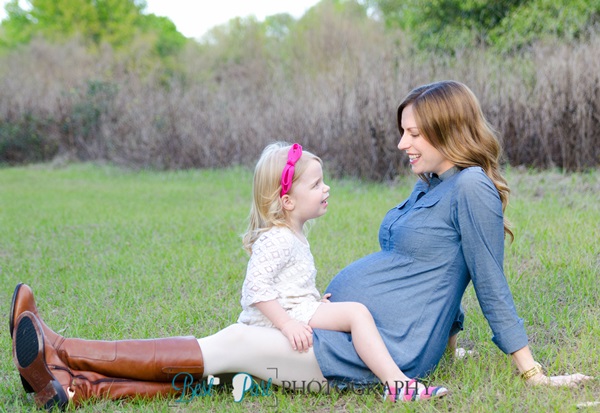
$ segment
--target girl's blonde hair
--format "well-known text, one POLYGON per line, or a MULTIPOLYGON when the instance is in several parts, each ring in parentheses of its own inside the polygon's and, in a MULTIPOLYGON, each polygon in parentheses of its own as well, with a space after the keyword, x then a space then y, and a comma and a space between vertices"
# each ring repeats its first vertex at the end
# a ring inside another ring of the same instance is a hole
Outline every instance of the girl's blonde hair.
MULTIPOLYGON (((283 207, 280 194, 282 173, 288 158, 288 153, 292 145, 285 142, 277 142, 267 146, 263 151, 255 167, 253 182, 253 196, 249 219, 249 224, 246 232, 243 237, 243 245, 245 250, 251 253, 252 246, 262 233, 275 226, 282 226, 289 227, 286 211, 283 207)), ((309 160, 315 160, 322 164, 321 158, 307 151, 303 150, 301 158, 296 163, 291 188, 288 193, 292 193, 294 189, 294 184, 306 169, 309 160)))
MULTIPOLYGON (((464 84, 454 81, 441 81, 417 87, 408 94, 400 105, 397 113, 399 130, 402 135, 401 119, 402 113, 407 106, 412 105, 416 123, 423 137, 443 155, 460 169, 475 166, 481 167, 492 181, 498 191, 502 204, 503 213, 507 207, 510 190, 505 179, 501 173, 499 163, 502 154, 502 150, 495 132, 484 117, 479 101, 472 91, 464 84)), ((514 239, 508 220, 504 217, 504 233, 514 239)), ((421 175, 421 179, 428 180, 425 176, 421 175)))

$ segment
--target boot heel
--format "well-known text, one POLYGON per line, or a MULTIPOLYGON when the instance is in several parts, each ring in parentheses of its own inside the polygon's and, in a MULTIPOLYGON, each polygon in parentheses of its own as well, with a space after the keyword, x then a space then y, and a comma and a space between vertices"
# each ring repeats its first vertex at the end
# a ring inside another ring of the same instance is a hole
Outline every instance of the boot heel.
POLYGON ((35 401, 38 407, 42 407, 48 411, 52 411, 56 407, 64 411, 67 406, 69 401, 68 397, 64 391, 60 384, 57 380, 51 380, 41 392, 36 393, 35 397, 35 401))

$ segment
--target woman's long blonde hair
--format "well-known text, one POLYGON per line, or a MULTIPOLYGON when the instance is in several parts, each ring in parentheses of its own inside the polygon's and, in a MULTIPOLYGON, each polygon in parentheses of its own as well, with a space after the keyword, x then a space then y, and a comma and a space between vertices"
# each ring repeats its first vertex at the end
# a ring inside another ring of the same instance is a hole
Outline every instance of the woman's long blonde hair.
MULTIPOLYGON (((410 92, 400 105, 397 113, 399 130, 402 135, 401 119, 402 111, 411 104, 418 128, 425 139, 449 160, 460 169, 475 166, 481 167, 492 181, 500 195, 503 213, 508 204, 510 190, 500 170, 499 162, 502 155, 502 150, 495 132, 484 117, 479 101, 472 91, 464 84, 454 81, 442 81, 418 87, 410 92)), ((504 217, 504 233, 514 239, 508 220, 504 217)), ((420 178, 426 179, 425 175, 420 178)))
MULTIPOLYGON (((281 201, 281 183, 282 173, 288 158, 288 153, 292 145, 285 142, 277 142, 267 146, 263 151, 255 167, 253 182, 253 196, 249 219, 249 224, 246 232, 243 236, 243 245, 245 250, 251 253, 252 246, 262 233, 275 226, 282 226, 289 227, 286 212, 281 201)), ((296 162, 290 193, 294 191, 294 184, 306 169, 309 160, 313 159, 322 164, 321 158, 307 151, 303 150, 301 158, 296 162)))

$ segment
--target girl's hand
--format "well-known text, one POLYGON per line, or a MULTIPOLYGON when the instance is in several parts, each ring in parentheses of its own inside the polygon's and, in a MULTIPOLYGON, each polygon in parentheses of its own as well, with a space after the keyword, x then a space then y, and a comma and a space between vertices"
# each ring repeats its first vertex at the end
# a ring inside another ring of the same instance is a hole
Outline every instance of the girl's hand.
POLYGON ((593 379, 593 377, 578 373, 576 374, 565 375, 559 376, 551 376, 549 377, 542 374, 539 374, 530 378, 527 382, 527 384, 534 385, 545 385, 556 386, 575 387, 584 382, 593 379))
POLYGON ((292 319, 284 323, 280 330, 286 337, 289 341, 293 349, 302 352, 308 351, 313 344, 312 329, 309 325, 305 324, 293 319, 292 319))
POLYGON ((332 294, 330 293, 326 293, 321 300, 321 302, 328 303, 330 303, 329 297, 330 298, 332 294))

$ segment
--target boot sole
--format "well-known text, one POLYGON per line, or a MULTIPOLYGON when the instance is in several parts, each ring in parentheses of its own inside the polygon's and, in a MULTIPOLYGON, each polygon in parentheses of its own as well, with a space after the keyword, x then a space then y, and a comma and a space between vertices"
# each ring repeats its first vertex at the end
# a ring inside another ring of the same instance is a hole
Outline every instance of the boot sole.
MULTIPOLYGON (((9 328, 11 339, 13 335, 15 318, 14 315, 14 310, 16 299, 18 295, 19 290, 24 283, 18 283, 14 291, 11 303, 10 311, 9 316, 9 328)), ((34 390, 30 384, 24 379, 22 375, 20 377, 22 385, 26 393, 34 393, 34 390)))
POLYGON ((35 393, 35 400, 38 407, 48 410, 58 407, 62 410, 67 406, 69 399, 66 393, 59 382, 50 371, 46 363, 45 358, 44 336, 40 323, 32 313, 28 312, 24 312, 19 318, 15 327, 13 347, 13 359, 22 377, 32 388, 35 393))

